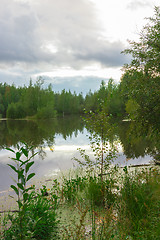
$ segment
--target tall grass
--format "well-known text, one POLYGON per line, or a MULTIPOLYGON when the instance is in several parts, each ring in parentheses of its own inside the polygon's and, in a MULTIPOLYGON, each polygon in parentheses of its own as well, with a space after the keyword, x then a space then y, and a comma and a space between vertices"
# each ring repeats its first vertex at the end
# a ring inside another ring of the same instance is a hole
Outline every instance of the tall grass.
MULTIPOLYGON (((65 180, 62 184, 68 196, 75 196, 72 198, 64 197, 60 200, 63 207, 62 213, 67 208, 67 216, 65 220, 62 224, 65 230, 62 230, 64 239, 93 239, 97 240, 102 239, 148 239, 159 239, 160 233, 160 184, 159 169, 153 168, 147 169, 143 168, 139 170, 133 171, 124 168, 124 172, 121 168, 117 169, 111 168, 110 173, 105 175, 102 183, 101 178, 95 171, 90 175, 85 175, 69 179, 67 185, 65 180), (76 181, 76 188, 72 187, 72 183, 74 187, 76 181), (80 212, 78 205, 81 205, 80 212), (114 171, 114 175, 110 174, 114 171), (81 233, 78 229, 82 229, 81 233), (69 218, 69 211, 71 215, 69 218)), ((63 187, 61 191, 65 191, 63 187)))
POLYGON ((118 206, 118 227, 123 233, 123 235, 130 236, 134 239, 159 239, 160 230, 160 226, 159 222, 160 218, 160 181, 159 172, 155 169, 149 168, 151 169, 143 169, 139 172, 136 171, 131 173, 126 172, 124 178, 123 182, 123 186, 120 192, 120 200, 118 206))

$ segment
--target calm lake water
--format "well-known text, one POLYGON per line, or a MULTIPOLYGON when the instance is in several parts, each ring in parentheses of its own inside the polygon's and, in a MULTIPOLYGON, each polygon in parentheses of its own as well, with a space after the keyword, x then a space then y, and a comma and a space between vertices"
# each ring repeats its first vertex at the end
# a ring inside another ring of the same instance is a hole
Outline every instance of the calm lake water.
MULTIPOLYGON (((35 172, 37 177, 47 176, 48 178, 56 174, 56 173, 73 167, 76 163, 71 159, 74 157, 80 158, 77 148, 81 148, 86 150, 87 154, 90 154, 93 158, 89 145, 89 141, 87 135, 88 133, 80 117, 67 117, 51 120, 30 121, 24 120, 16 120, 0 121, 0 192, 6 191, 13 182, 14 174, 7 164, 14 162, 8 157, 14 157, 14 154, 4 149, 7 147, 16 148, 16 144, 23 141, 30 145, 34 145, 35 151, 39 151, 39 153, 35 158, 35 163, 32 168, 32 171, 35 172)), ((148 163, 152 158, 147 153, 148 146, 150 143, 144 138, 136 138, 131 132, 130 122, 121 122, 115 124, 113 132, 110 137, 113 142, 116 142, 119 152, 117 157, 114 161, 114 163, 118 163, 123 166, 125 165, 142 164, 148 163)))

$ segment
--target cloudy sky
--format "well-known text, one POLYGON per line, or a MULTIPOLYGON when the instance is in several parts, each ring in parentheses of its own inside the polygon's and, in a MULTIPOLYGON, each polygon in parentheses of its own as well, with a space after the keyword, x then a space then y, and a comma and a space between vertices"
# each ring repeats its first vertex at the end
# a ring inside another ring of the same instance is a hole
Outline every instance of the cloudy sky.
POLYGON ((127 39, 134 40, 138 40, 138 34, 147 21, 143 18, 153 16, 154 12, 154 6, 159 6, 159 0, 0 0, 0 82, 7 82, 8 84, 23 85, 28 85, 30 77, 35 81, 37 77, 42 76, 46 85, 52 82, 53 90, 60 91, 63 89, 80 92, 85 92, 98 89, 102 79, 106 80, 112 77, 117 83, 122 75, 121 69, 124 63, 130 61, 129 56, 125 56, 120 52, 128 46, 127 39))

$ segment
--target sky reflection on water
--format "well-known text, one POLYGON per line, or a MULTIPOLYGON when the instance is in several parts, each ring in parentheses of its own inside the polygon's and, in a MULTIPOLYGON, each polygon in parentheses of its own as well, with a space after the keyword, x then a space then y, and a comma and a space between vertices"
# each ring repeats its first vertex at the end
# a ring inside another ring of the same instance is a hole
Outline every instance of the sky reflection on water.
MULTIPOLYGON (((55 134, 55 144, 49 147, 44 144, 42 156, 38 155, 34 158, 35 163, 32 167, 31 171, 36 173, 36 178, 47 177, 49 178, 62 171, 72 168, 76 165, 76 162, 72 160, 74 157, 78 157, 80 160, 80 155, 77 148, 85 149, 87 154, 93 159, 93 153, 90 148, 86 129, 82 132, 78 131, 76 135, 72 134, 73 135, 65 139, 59 134, 55 134)), ((1 150, 0 153, 0 192, 5 190, 9 188, 9 187, 13 182, 12 178, 16 178, 15 173, 6 165, 13 162, 9 157, 14 157, 14 155, 6 150, 1 150)), ((114 163, 119 164, 122 166, 126 165, 141 164, 149 163, 151 158, 148 154, 144 157, 140 157, 132 159, 127 159, 123 152, 123 148, 119 143, 119 151, 117 159, 114 160, 114 163)))

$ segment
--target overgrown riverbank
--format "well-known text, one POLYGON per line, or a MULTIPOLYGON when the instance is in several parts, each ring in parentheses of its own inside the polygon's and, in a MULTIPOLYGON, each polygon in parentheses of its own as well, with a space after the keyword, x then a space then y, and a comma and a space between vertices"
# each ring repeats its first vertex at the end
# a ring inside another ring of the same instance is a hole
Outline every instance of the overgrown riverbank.
MULTIPOLYGON (((25 224, 26 231, 33 231, 31 236, 34 236, 35 232, 40 231, 41 235, 33 238, 28 238, 26 233, 26 239, 93 239, 97 240, 102 239, 159 239, 160 201, 160 179, 159 174, 160 168, 156 166, 136 168, 131 168, 109 167, 104 175, 103 184, 101 180, 99 173, 95 170, 87 172, 81 168, 70 171, 66 174, 62 174, 54 179, 48 179, 46 186, 43 182, 40 189, 34 188, 32 191, 32 198, 28 203, 28 208, 25 215, 28 220, 25 224), (38 212, 32 213, 39 208, 38 212), (31 228, 31 223, 35 226, 31 228)), ((9 214, 1 215, 1 233, 2 239, 22 239, 16 237, 19 230, 18 224, 15 224, 16 221, 9 223, 12 217, 18 220, 18 213, 14 212, 9 214)))

